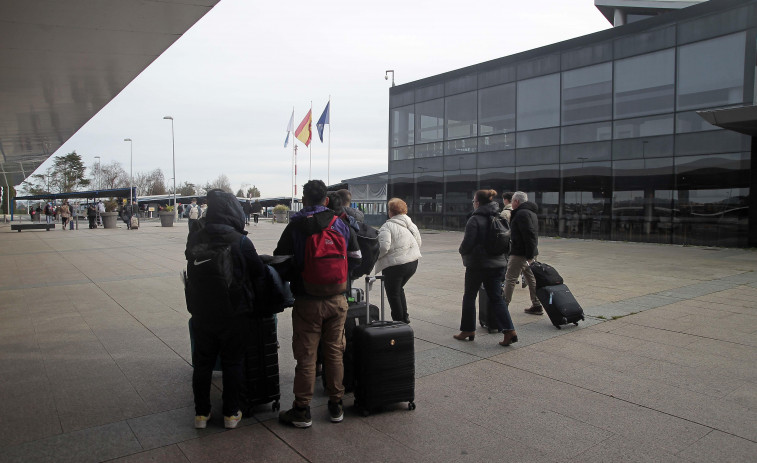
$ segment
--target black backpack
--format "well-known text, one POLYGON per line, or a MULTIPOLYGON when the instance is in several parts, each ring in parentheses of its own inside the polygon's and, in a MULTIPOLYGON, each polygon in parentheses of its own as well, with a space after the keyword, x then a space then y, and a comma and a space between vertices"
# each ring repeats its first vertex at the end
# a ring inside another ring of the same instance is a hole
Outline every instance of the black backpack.
POLYGON ((510 249, 510 229, 508 221, 496 215, 490 217, 489 227, 484 244, 484 248, 489 255, 496 256, 509 253, 510 249))
POLYGON ((194 316, 213 319, 226 318, 249 311, 252 307, 251 300, 252 293, 250 280, 244 268, 242 269, 243 281, 237 281, 234 277, 234 254, 241 252, 239 248, 244 235, 235 231, 224 235, 212 235, 203 229, 196 232, 195 241, 187 254, 188 259, 185 286, 187 309, 194 316))
POLYGON ((350 271, 350 278, 354 280, 370 273, 374 267, 378 258, 380 251, 378 236, 378 230, 361 222, 356 222, 358 230, 350 226, 350 233, 356 233, 358 243, 361 253, 362 263, 350 271))

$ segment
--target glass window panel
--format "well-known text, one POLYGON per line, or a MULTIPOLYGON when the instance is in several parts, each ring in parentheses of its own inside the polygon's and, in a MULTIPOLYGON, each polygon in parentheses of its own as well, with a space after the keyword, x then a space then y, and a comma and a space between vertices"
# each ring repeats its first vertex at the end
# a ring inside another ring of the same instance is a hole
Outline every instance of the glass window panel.
POLYGON ((471 75, 454 78, 450 80, 445 83, 445 94, 448 95, 474 90, 477 88, 477 77, 475 74, 471 75))
POLYGON ((497 168, 505 166, 515 166, 515 151, 501 151, 499 152, 492 152, 480 154, 478 156, 478 168, 497 168))
POLYGON ((744 70, 745 60, 745 32, 678 47, 678 83, 677 106, 679 110, 743 103, 744 70))
POLYGON ((432 85, 416 89, 415 92, 415 99, 416 103, 433 99, 440 98, 444 96, 444 86, 443 82, 438 84, 432 85))
POLYGON ((477 136, 477 112, 476 91, 447 97, 445 100, 446 128, 446 139, 452 139, 472 137, 477 136))
POLYGON ((516 77, 516 69, 515 65, 507 65, 503 66, 500 66, 494 69, 479 72, 478 81, 479 88, 483 88, 491 86, 515 81, 516 77))
POLYGON ((561 130, 561 139, 563 144, 590 142, 597 141, 610 140, 612 137, 612 126, 610 121, 597 123, 572 126, 564 126, 561 130))
POLYGON ((553 73, 559 71, 560 67, 561 55, 557 53, 549 55, 545 55, 529 61, 517 63, 517 74, 519 80, 527 79, 533 77, 553 73))
POLYGON ((442 215, 443 211, 443 202, 444 184, 442 172, 424 172, 415 176, 416 186, 416 216, 412 218, 415 224, 422 228, 434 228, 438 229, 443 227, 442 215))
POLYGON ((444 159, 441 157, 431 157, 433 158, 415 159, 415 173, 442 171, 443 169, 443 163, 444 159))
POLYGON ((555 163, 550 165, 528 166, 520 166, 516 168, 516 190, 526 192, 529 201, 535 202, 539 208, 537 215, 540 235, 554 236, 558 234, 558 218, 560 187, 561 183, 559 165, 555 163))
POLYGON ((705 131, 718 130, 721 128, 711 125, 695 112, 693 111, 689 112, 676 113, 676 133, 684 133, 705 131))
POLYGON ((560 156, 561 162, 577 162, 602 161, 611 159, 611 141, 606 142, 573 144, 561 146, 560 156))
POLYGON ((415 146, 415 158, 422 158, 438 156, 443 156, 444 144, 443 142, 437 142, 435 143, 429 143, 415 146))
POLYGON ((516 152, 516 165, 520 166, 559 163, 559 145, 557 146, 542 147, 536 148, 518 149, 516 152))
POLYGON ((611 42, 600 43, 583 46, 577 49, 566 51, 562 53, 562 70, 572 69, 597 63, 611 60, 613 57, 613 48, 611 42))
POLYGON ((407 147, 395 148, 391 149, 392 160, 397 161, 395 160, 414 159, 414 146, 405 146, 407 147))
POLYGON ((613 160, 641 158, 650 158, 669 157, 673 155, 674 136, 667 136, 651 137, 642 139, 638 138, 619 140, 613 141, 613 151, 612 156, 613 160))
POLYGON ((715 246, 747 246, 750 184, 750 153, 729 153, 724 154, 701 156, 688 156, 675 159, 675 173, 678 190, 674 203, 681 226, 675 232, 673 243, 715 246))
POLYGON ((393 174, 402 173, 412 173, 414 168, 413 160, 402 160, 400 161, 394 161, 389 163, 389 172, 393 174))
POLYGON ((444 159, 444 171, 458 171, 463 170, 476 169, 477 159, 476 154, 467 154, 469 155, 464 155, 446 156, 444 159))
POLYGON ((518 82, 517 89, 517 130, 519 131, 558 126, 560 122, 560 74, 554 74, 518 82))
POLYGON ((406 202, 409 211, 414 211, 414 196, 415 182, 414 177, 411 173, 410 175, 390 175, 388 181, 389 197, 396 197, 401 199, 406 202))
POLYGON ((612 119, 612 63, 605 63, 599 65, 563 72, 562 79, 562 124, 569 124, 612 119))
POLYGON ((675 155, 690 155, 731 152, 744 151, 750 150, 751 142, 751 137, 727 130, 721 130, 702 133, 693 133, 676 135, 675 150, 675 155))
POLYGON ((468 153, 472 153, 477 151, 477 138, 468 138, 464 139, 453 140, 445 142, 445 155, 463 154, 468 153))
POLYGON ((409 105, 414 103, 414 90, 406 90, 408 91, 394 93, 390 89, 390 107, 393 108, 401 106, 409 105))
POLYGON ((615 120, 613 132, 615 139, 619 139, 641 137, 648 137, 661 135, 672 134, 674 129, 674 123, 672 114, 665 115, 621 120, 615 120))
POLYGON ((515 120, 516 88, 514 83, 479 90, 478 95, 478 111, 479 135, 489 135, 515 132, 515 120))
POLYGON ((678 224, 673 211, 673 193, 674 187, 673 158, 659 158, 657 159, 641 159, 618 161, 613 162, 613 179, 614 185, 612 209, 612 240, 670 243, 673 230, 678 224))
POLYGON ((615 100, 614 115, 618 118, 665 112, 672 112, 674 103, 675 54, 673 49, 658 52, 615 61, 615 85, 614 96, 615 100))
POLYGON ((560 128, 551 128, 549 129, 545 129, 526 132, 519 132, 518 135, 516 147, 519 148, 528 148, 541 146, 556 145, 560 143, 560 128))
POLYGON ((472 210, 472 199, 477 188, 477 175, 475 170, 465 170, 460 172, 446 173, 444 178, 445 182, 445 196, 444 201, 445 227, 448 229, 459 230, 463 230, 467 221, 467 216, 472 210))
POLYGON ((415 104, 416 113, 415 124, 416 139, 415 140, 416 144, 443 140, 444 124, 444 98, 431 101, 415 104))
POLYGON ((396 108, 391 110, 390 115, 391 139, 392 147, 412 145, 414 142, 414 131, 415 127, 414 112, 414 105, 396 108))
POLYGON ((516 133, 510 134, 495 135, 484 137, 480 137, 478 140, 478 151, 480 152, 504 150, 510 150, 515 148, 516 133))
POLYGON ((574 164, 562 164, 561 169, 563 188, 563 208, 559 224, 559 236, 589 239, 609 239, 610 235, 611 217, 612 174, 610 162, 587 162, 574 164))
POLYGON ((753 15, 750 11, 751 7, 743 7, 725 11, 721 13, 709 15, 696 19, 678 24, 678 43, 681 44, 709 38, 745 29, 749 26, 749 22, 753 15))

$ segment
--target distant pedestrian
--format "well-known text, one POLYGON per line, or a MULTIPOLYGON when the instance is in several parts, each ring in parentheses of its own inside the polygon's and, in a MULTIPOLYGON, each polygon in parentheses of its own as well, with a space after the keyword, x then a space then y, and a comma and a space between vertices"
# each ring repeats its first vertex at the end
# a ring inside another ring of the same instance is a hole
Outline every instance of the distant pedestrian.
POLYGON ((65 201, 61 207, 60 205, 59 212, 61 217, 62 225, 62 229, 65 231, 67 228, 67 226, 71 216, 71 212, 69 206, 65 201))
POLYGON ((98 226, 96 224, 97 212, 95 204, 90 204, 87 208, 87 217, 89 224, 89 229, 94 229, 98 226))
POLYGON ((51 203, 47 203, 45 207, 44 213, 46 219, 46 223, 49 224, 53 223, 54 217, 54 209, 51 203))
POLYGON ((243 208, 245 219, 245 225, 249 225, 250 221, 250 217, 252 210, 251 203, 250 205, 250 200, 248 200, 243 204, 243 208))
POLYGON ((257 226, 262 207, 259 201, 256 200, 251 206, 251 210, 253 218, 254 224, 256 226, 257 226))
POLYGON ((197 220, 201 217, 201 210, 198 204, 196 199, 192 199, 190 204, 187 209, 188 209, 187 216, 188 214, 188 226, 190 233, 197 224, 197 220))

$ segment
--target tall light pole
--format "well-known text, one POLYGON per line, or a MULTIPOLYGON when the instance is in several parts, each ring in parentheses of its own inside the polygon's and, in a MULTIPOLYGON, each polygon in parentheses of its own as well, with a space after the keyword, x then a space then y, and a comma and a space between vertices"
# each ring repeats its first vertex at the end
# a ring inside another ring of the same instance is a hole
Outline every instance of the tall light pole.
POLYGON ((178 221, 177 220, 177 216, 178 212, 176 205, 176 187, 175 164, 175 148, 174 125, 174 120, 172 116, 164 116, 163 120, 164 119, 171 120, 172 132, 172 147, 173 169, 173 195, 174 217, 174 222, 178 221))
POLYGON ((130 208, 129 210, 132 214, 133 212, 133 171, 133 143, 131 138, 126 138, 123 140, 130 143, 130 178, 129 195, 129 199, 127 204, 130 208))
POLYGON ((99 156, 95 156, 95 159, 97 159, 97 172, 96 185, 96 189, 99 190, 100 188, 101 167, 100 166, 101 157, 99 156))

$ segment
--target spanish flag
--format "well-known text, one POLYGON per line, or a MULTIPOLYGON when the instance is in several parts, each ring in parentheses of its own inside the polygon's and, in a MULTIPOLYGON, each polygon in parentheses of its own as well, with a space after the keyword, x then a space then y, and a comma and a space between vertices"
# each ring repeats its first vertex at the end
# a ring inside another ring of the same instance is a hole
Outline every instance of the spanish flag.
POLYGON ((295 134, 296 138, 305 144, 305 146, 309 146, 312 136, 311 130, 312 122, 312 108, 307 114, 303 120, 296 129, 295 134))

